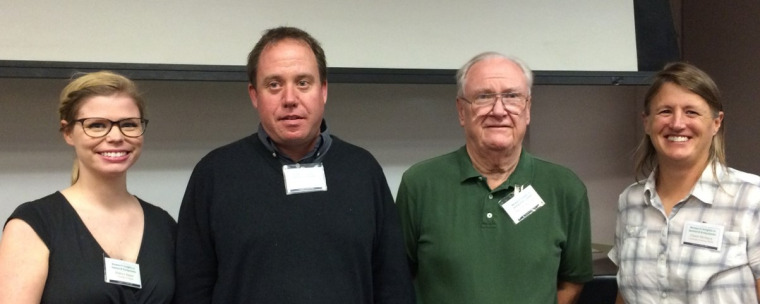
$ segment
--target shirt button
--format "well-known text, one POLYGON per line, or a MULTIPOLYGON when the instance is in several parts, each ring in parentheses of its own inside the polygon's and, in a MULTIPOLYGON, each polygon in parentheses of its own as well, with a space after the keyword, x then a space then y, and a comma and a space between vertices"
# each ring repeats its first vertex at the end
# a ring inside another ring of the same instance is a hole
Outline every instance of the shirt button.
POLYGON ((492 219, 493 215, 492 213, 488 213, 487 212, 486 217, 490 219, 491 217, 492 219))
POLYGON ((493 199, 493 195, 491 194, 489 194, 488 198, 491 199, 493 199))
POLYGON ((662 298, 666 298, 667 296, 667 295, 664 291, 661 295, 662 298))

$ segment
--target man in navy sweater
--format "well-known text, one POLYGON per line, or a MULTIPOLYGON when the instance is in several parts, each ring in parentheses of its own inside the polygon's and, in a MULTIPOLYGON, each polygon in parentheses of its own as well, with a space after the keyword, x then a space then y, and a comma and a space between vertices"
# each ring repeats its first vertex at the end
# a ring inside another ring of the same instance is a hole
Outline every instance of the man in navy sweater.
POLYGON ((317 41, 306 32, 291 26, 268 29, 250 53, 248 61, 249 95, 261 121, 257 133, 212 151, 197 164, 189 181, 180 211, 177 242, 177 283, 175 297, 177 303, 413 303, 414 296, 397 212, 380 165, 369 152, 329 134, 323 114, 327 96, 326 63, 324 52, 317 41))

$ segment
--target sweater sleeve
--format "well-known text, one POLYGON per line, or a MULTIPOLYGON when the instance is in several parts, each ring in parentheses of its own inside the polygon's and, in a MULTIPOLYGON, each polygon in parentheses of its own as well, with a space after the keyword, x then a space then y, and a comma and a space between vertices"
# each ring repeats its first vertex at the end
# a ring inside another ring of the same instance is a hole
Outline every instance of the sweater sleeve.
POLYGON ((406 253, 410 267, 410 271, 413 278, 416 277, 418 264, 417 257, 417 246, 418 232, 416 228, 415 214, 413 211, 413 191, 409 186, 407 176, 408 172, 405 172, 402 177, 396 198, 396 204, 400 217, 401 226, 403 231, 403 235, 405 243, 406 253))
POLYGON ((379 172, 375 182, 376 188, 375 195, 378 201, 378 236, 373 255, 373 269, 374 303, 414 303, 414 292, 405 252, 398 212, 382 171, 378 168, 379 172))
POLYGON ((209 215, 209 209, 213 192, 213 176, 212 167, 207 159, 201 161, 195 168, 188 183, 180 209, 178 220, 176 258, 176 286, 174 303, 211 303, 214 288, 217 277, 217 260, 211 230, 209 215))

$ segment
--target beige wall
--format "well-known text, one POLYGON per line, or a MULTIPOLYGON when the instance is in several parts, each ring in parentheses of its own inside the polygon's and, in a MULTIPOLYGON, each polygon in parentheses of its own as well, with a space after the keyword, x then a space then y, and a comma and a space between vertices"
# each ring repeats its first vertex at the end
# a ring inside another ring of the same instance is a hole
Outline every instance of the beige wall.
MULTIPOLYGON (((529 148, 534 154, 574 169, 588 186, 592 210, 593 242, 611 243, 615 217, 614 205, 621 190, 633 181, 630 155, 642 134, 638 116, 643 87, 583 86, 539 86, 534 89, 533 117, 527 140, 529 148)), ((209 150, 253 132, 258 119, 248 100, 244 83, 143 81, 141 85, 149 101, 148 115, 151 120, 146 137, 145 153, 130 175, 130 190, 143 198, 159 205, 176 216, 184 187, 193 165, 209 150)), ((462 131, 457 122, 452 97, 456 91, 453 85, 409 85, 331 84, 326 115, 333 133, 372 151, 385 168, 391 189, 395 193, 401 173, 414 162, 455 149, 463 143, 462 131)), ((760 144, 758 112, 760 99, 760 2, 752 0, 726 2, 673 0, 674 15, 684 58, 704 69, 713 76, 724 94, 729 164, 735 168, 755 173, 760 172, 760 144)), ((74 153, 61 139, 57 131, 56 100, 65 80, 25 79, 0 79, 0 219, 4 221, 16 205, 67 186, 69 169, 74 153)))
MULTIPOLYGON (((601 243, 611 243, 617 197, 621 190, 633 181, 630 156, 640 135, 638 116, 641 87, 589 86, 539 86, 534 88, 532 119, 527 140, 530 151, 536 155, 572 168, 588 186, 592 213, 593 241, 601 243)), ((245 83, 143 81, 138 83, 146 93, 150 123, 146 135, 144 153, 129 175, 129 189, 142 198, 159 205, 176 217, 185 185, 193 166, 209 150, 254 132, 258 119, 249 101, 245 83)), ((456 149, 463 144, 463 132, 458 123, 454 103, 455 85, 412 85, 330 84, 326 115, 331 131, 342 138, 366 148, 375 155, 385 170, 391 188, 395 195, 402 172, 415 162, 456 149)), ((73 151, 63 141, 57 131, 56 98, 66 81, 62 80, 0 79, 0 177, 0 219, 4 220, 19 203, 37 198, 67 186, 73 151)))

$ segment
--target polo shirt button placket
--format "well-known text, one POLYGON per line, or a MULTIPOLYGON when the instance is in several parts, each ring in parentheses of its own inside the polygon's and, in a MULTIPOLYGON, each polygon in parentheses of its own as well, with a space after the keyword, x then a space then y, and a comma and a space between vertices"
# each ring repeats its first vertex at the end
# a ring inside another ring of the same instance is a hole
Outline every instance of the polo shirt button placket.
MULTIPOLYGON (((494 199, 495 199, 493 193, 489 193, 486 200, 482 210, 484 212, 485 218, 483 223, 489 226, 489 227, 495 224, 493 217, 494 218, 493 210, 491 205, 494 199)), ((479 177, 480 180, 483 177, 479 177)), ((497 201, 497 205, 498 203, 498 199, 496 199, 497 201)))
MULTIPOLYGON (((487 212, 486 215, 486 216, 488 219, 492 219, 493 218, 493 214, 491 212, 487 212)), ((489 194, 488 197, 489 200, 493 200, 493 194, 489 194)))

